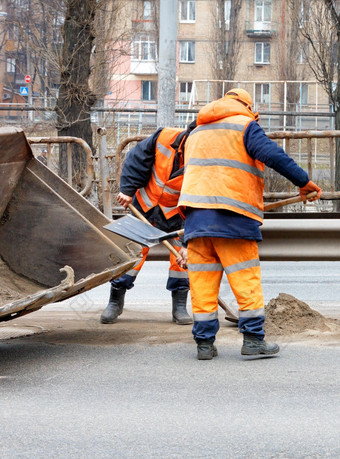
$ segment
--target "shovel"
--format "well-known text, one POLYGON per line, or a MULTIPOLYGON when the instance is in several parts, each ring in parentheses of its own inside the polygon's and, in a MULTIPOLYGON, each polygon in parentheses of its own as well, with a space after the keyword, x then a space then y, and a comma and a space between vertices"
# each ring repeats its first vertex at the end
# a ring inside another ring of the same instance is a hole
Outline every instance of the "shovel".
MULTIPOLYGON (((170 243, 166 242, 169 239, 178 237, 184 234, 184 229, 168 233, 158 229, 151 225, 147 219, 131 204, 129 204, 129 208, 136 217, 129 214, 114 221, 103 227, 106 229, 136 242, 144 246, 152 247, 162 242, 178 259, 179 254, 170 243)), ((271 203, 264 206, 264 211, 268 211, 287 205, 303 201, 299 195, 291 198, 271 203)), ((317 196, 317 191, 307 194, 307 200, 317 196)))
MULTIPOLYGON (((184 230, 175 231, 168 233, 158 229, 147 223, 129 214, 112 222, 104 226, 104 228, 119 235, 127 238, 144 246, 152 247, 168 239, 179 237, 184 234, 184 230)), ((174 250, 177 258, 178 254, 174 248, 174 250)))
MULTIPOLYGON (((297 196, 295 197, 290 198, 283 200, 282 200, 265 205, 264 206, 264 211, 268 211, 287 205, 295 203, 301 202, 302 200, 301 196, 297 196)), ((306 198, 307 200, 312 198, 316 196, 318 192, 314 191, 308 194, 307 194, 306 198)))
MULTIPOLYGON (((169 233, 164 232, 152 226, 148 220, 131 204, 129 204, 129 208, 133 214, 137 216, 138 218, 133 217, 132 215, 127 215, 103 227, 111 231, 128 238, 145 246, 150 247, 161 243, 167 247, 169 251, 179 259, 180 256, 176 249, 166 240, 174 237, 178 237, 184 234, 184 229, 169 233)), ((238 323, 238 317, 219 296, 218 299, 218 305, 225 311, 226 315, 225 319, 231 322, 238 323)))

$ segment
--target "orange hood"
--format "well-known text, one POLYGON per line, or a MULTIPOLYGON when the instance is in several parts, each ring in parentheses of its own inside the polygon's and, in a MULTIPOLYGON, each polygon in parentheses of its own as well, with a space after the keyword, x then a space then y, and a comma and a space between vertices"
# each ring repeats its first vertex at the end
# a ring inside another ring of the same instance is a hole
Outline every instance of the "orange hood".
POLYGON ((217 121, 224 118, 232 116, 241 115, 246 116, 256 121, 258 120, 258 114, 253 112, 241 103, 238 101, 225 96, 208 104, 201 109, 198 114, 197 121, 197 125, 205 124, 217 121))

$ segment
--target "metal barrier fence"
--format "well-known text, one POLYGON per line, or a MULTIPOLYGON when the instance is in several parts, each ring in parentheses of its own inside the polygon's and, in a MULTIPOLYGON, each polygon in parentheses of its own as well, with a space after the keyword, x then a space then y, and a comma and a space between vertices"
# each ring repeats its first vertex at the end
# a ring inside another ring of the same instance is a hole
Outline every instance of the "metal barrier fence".
POLYGON ((87 171, 85 185, 83 189, 79 192, 82 196, 86 196, 90 194, 93 185, 94 177, 94 171, 92 153, 91 149, 87 143, 82 139, 75 137, 28 137, 27 139, 30 145, 39 144, 47 144, 47 164, 49 168, 51 161, 51 144, 67 144, 67 171, 68 175, 67 182, 71 187, 73 180, 72 169, 72 143, 76 143, 82 147, 86 154, 87 166, 87 171))
MULTIPOLYGON (((94 183, 98 184, 99 205, 107 217, 112 218, 113 214, 123 210, 120 206, 115 205, 115 200, 119 184, 121 171, 126 153, 126 148, 148 137, 144 135, 131 136, 122 140, 113 154, 108 153, 106 137, 107 133, 105 128, 97 128, 97 134, 99 139, 98 146, 98 155, 93 156, 90 147, 84 140, 74 137, 27 137, 31 145, 43 144, 47 145, 47 155, 48 167, 51 162, 51 148, 53 144, 67 144, 67 182, 72 187, 72 142, 79 145, 85 150, 87 161, 87 171, 85 185, 80 194, 85 197, 89 195, 94 183)), ((340 199, 340 191, 335 190, 335 139, 340 137, 340 131, 332 130, 330 131, 307 131, 295 132, 279 131, 268 133, 268 137, 283 143, 284 148, 288 155, 296 158, 299 162, 304 161, 310 178, 312 180, 319 162, 315 152, 313 148, 318 140, 322 139, 327 142, 328 148, 321 153, 324 161, 323 167, 327 168, 328 183, 322 195, 322 200, 335 200, 340 199), (304 153, 293 151, 298 146, 294 142, 307 141, 304 153)), ((265 191, 264 196, 265 200, 283 199, 296 195, 289 188, 284 191, 265 191)))
MULTIPOLYGON (((315 166, 317 162, 313 160, 313 144, 319 139, 328 139, 328 150, 323 153, 328 163, 329 171, 329 185, 330 191, 323 192, 322 199, 327 200, 335 200, 340 199, 340 191, 335 191, 335 138, 340 138, 340 131, 335 130, 329 131, 312 131, 290 132, 279 131, 273 132, 267 134, 269 138, 283 142, 286 153, 290 156, 294 156, 292 153, 292 145, 293 141, 297 141, 306 140, 307 145, 305 155, 307 168, 310 179, 312 179, 315 171, 315 166)), ((126 147, 133 143, 147 138, 147 136, 138 135, 126 138, 120 142, 115 153, 111 154, 107 154, 105 132, 101 132, 101 140, 100 144, 99 160, 104 164, 103 168, 108 171, 107 162, 114 162, 114 172, 105 176, 102 185, 102 189, 105 190, 105 199, 103 203, 104 214, 111 218, 113 209, 113 204, 115 201, 115 196, 108 190, 112 189, 112 183, 119 184, 121 171, 126 152, 126 147)), ((265 200, 282 199, 297 195, 293 192, 289 191, 279 192, 265 192, 264 195, 265 200)))

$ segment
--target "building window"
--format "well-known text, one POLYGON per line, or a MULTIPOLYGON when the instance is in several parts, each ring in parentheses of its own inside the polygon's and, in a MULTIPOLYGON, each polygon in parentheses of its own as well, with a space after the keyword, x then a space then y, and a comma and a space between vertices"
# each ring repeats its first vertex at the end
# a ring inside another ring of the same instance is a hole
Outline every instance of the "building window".
POLYGON ((191 23, 195 22, 195 12, 196 2, 194 1, 189 1, 185 0, 187 1, 180 1, 180 22, 191 22, 191 23))
POLYGON ((300 92, 299 105, 308 105, 308 84, 306 83, 301 83, 300 86, 300 92))
POLYGON ((333 63, 336 63, 337 66, 338 58, 338 43, 333 43, 332 51, 333 63))
POLYGON ((8 40, 14 40, 15 38, 14 28, 15 28, 14 24, 12 22, 8 22, 7 27, 8 36, 8 40))
POLYGON ((310 11, 310 0, 301 0, 299 14, 299 27, 302 28, 304 27, 305 23, 309 21, 310 11))
POLYGON ((231 5, 231 0, 226 0, 224 3, 224 15, 225 25, 225 29, 228 30, 230 29, 230 23, 231 5))
POLYGON ((16 59, 12 57, 7 57, 6 60, 6 69, 7 73, 15 73, 16 65, 16 59))
POLYGON ((255 22, 261 22, 261 23, 265 22, 269 22, 271 21, 272 13, 272 4, 271 0, 256 0, 255 5, 255 22))
POLYGON ((305 64, 307 62, 308 52, 308 47, 305 46, 300 48, 298 56, 298 63, 301 64, 305 64))
POLYGON ((255 42, 255 64, 269 64, 270 62, 270 43, 257 42, 256 44, 255 42))
POLYGON ((146 20, 151 20, 152 14, 152 8, 151 1, 143 1, 143 19, 146 20))
POLYGON ((182 102, 187 102, 190 100, 190 96, 192 91, 192 82, 181 82, 180 84, 179 101, 182 102))
POLYGON ((229 50, 229 41, 226 41, 225 44, 225 52, 226 56, 228 56, 229 50))
POLYGON ((65 18, 61 13, 57 12, 56 11, 55 15, 52 20, 53 22, 53 26, 58 27, 62 26, 64 23, 65 22, 65 18))
POLYGON ((191 41, 184 41, 180 42, 180 62, 185 63, 191 63, 195 62, 195 42, 191 41))
POLYGON ((23 8, 27 10, 29 9, 29 4, 27 0, 15 0, 15 3, 18 8, 23 8))
POLYGON ((155 81, 151 81, 147 80, 149 81, 142 81, 142 100, 147 101, 153 101, 155 100, 156 88, 156 83, 155 81))
POLYGON ((140 37, 132 42, 132 60, 139 61, 156 61, 156 42, 150 39, 147 35, 146 37, 140 37))
POLYGON ((269 104, 270 102, 270 86, 268 83, 264 84, 257 83, 256 85, 255 83, 255 102, 258 104, 269 104))
POLYGON ((220 71, 221 70, 223 70, 224 64, 225 59, 228 57, 229 49, 229 41, 225 41, 224 46, 223 48, 223 43, 217 43, 217 51, 216 56, 220 59, 218 62, 220 71))

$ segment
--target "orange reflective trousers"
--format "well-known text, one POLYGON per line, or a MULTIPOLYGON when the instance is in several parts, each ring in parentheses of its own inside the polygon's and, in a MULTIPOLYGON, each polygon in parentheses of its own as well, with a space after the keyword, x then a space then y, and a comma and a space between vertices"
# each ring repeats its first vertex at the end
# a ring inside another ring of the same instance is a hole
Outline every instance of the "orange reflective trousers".
MULTIPOLYGON (((168 279, 166 287, 169 291, 174 291, 180 289, 189 289, 188 270, 180 268, 176 261, 176 257, 171 252, 169 253, 170 265, 168 279)), ((142 250, 142 260, 137 264, 129 271, 118 279, 111 281, 112 285, 116 288, 125 288, 129 289, 134 286, 134 282, 141 269, 145 262, 149 251, 149 247, 144 247, 142 250)), ((170 241, 178 253, 182 246, 178 238, 177 238, 170 241)))
POLYGON ((192 307, 194 322, 193 333, 195 339, 207 339, 213 341, 219 328, 218 315, 218 296, 223 273, 227 274, 228 281, 239 306, 239 328, 241 332, 252 333, 263 339, 264 309, 260 265, 257 242, 251 240, 205 237, 188 240, 188 268, 192 307))

